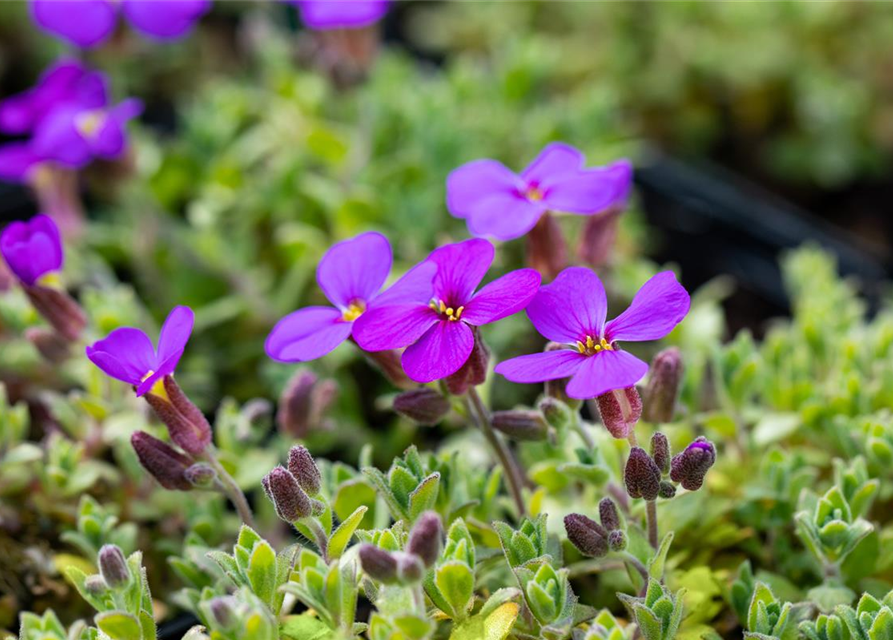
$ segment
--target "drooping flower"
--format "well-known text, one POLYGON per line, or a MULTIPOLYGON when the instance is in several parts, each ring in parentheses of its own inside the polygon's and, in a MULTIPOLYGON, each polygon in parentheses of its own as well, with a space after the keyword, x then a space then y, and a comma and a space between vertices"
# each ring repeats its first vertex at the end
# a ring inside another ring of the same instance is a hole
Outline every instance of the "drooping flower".
POLYGON ((23 284, 33 286, 43 277, 61 270, 64 258, 62 243, 57 225, 48 215, 38 215, 26 222, 15 222, 6 227, 0 237, 0 251, 10 269, 23 284))
POLYGON ((96 47, 106 41, 115 30, 120 13, 134 29, 143 35, 156 40, 167 40, 179 38, 187 34, 198 19, 210 9, 212 0, 31 0, 31 13, 36 23, 45 31, 75 46, 82 48, 96 47))
POLYGON ((307 27, 314 30, 353 29, 367 27, 381 20, 387 12, 391 3, 390 0, 292 0, 299 9, 302 20, 307 27))
POLYGON ((537 331, 548 339, 565 345, 565 349, 521 356, 500 363, 494 370, 513 382, 528 383, 571 377, 565 389, 568 396, 580 399, 593 398, 614 390, 627 388, 638 382, 648 370, 648 365, 619 347, 622 341, 648 341, 663 338, 686 316, 690 306, 690 297, 671 271, 658 273, 643 285, 626 311, 606 324, 607 300, 602 283, 593 271, 581 267, 571 267, 563 271, 554 282, 541 288, 526 310, 537 331))
POLYGON ((412 269, 386 291, 380 291, 391 271, 392 253, 388 239, 376 232, 368 232, 338 243, 327 251, 317 267, 317 283, 333 306, 329 307, 316 306, 300 309, 282 318, 275 326, 266 340, 265 351, 272 359, 282 362, 297 362, 313 360, 329 353, 351 336, 356 320, 378 305, 398 303, 421 302, 430 298, 436 265, 423 263, 412 269))
MULTIPOLYGON (((86 356, 99 368, 110 377, 120 380, 136 387, 137 396, 142 396, 152 389, 154 385, 173 373, 183 353, 194 326, 194 313, 188 306, 177 306, 170 312, 161 329, 157 350, 146 333, 137 328, 125 327, 116 329, 103 339, 86 348, 86 356)), ((159 390, 163 395, 167 393, 159 390)))
POLYGON ((485 240, 473 239, 439 248, 429 256, 428 261, 437 265, 437 274, 434 279, 433 296, 426 304, 412 303, 382 305, 361 316, 354 329, 355 338, 363 350, 374 351, 407 347, 401 359, 406 375, 416 382, 425 383, 447 377, 459 370, 471 355, 475 342, 473 328, 494 322, 511 315, 526 307, 539 288, 540 274, 530 268, 512 272, 490 283, 475 294, 475 289, 484 277, 494 258, 494 246, 485 240))
POLYGON ((543 214, 549 211, 588 215, 598 213, 615 201, 623 190, 628 189, 629 176, 628 163, 623 161, 601 168, 586 168, 583 153, 564 143, 551 143, 545 147, 533 162, 519 176, 498 161, 486 159, 472 161, 454 170, 447 178, 447 206, 452 216, 466 220, 469 230, 473 235, 508 240, 520 237, 532 229, 543 214))

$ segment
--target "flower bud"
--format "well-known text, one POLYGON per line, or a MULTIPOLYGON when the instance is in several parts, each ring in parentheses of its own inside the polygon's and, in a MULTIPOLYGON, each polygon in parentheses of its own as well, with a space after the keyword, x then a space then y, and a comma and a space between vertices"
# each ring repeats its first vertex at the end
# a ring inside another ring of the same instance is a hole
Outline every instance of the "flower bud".
POLYGON ((608 552, 608 532, 599 524, 583 515, 573 513, 566 516, 564 520, 565 528, 569 541, 585 556, 596 558, 605 556, 608 552))
POLYGON ((402 584, 407 584, 417 582, 424 576, 425 568, 421 559, 417 556, 406 553, 397 552, 394 555, 397 561, 397 571, 398 581, 402 584))
POLYGON ((306 370, 299 370, 290 380, 280 397, 277 423, 280 431, 297 438, 304 438, 312 431, 322 426, 324 414, 334 401, 338 391, 337 384, 332 380, 319 380, 313 372, 306 370))
POLYGON ((614 530, 609 533, 608 538, 608 545, 611 551, 623 551, 627 546, 627 537, 624 531, 620 530, 614 530))
POLYGON ((373 579, 386 584, 392 584, 397 582, 398 564, 397 560, 392 553, 371 544, 363 544, 359 550, 359 554, 360 562, 364 572, 373 579))
POLYGON ((105 594, 108 589, 108 585, 101 575, 91 575, 86 578, 84 584, 84 588, 87 593, 95 597, 105 594))
POLYGON ((470 387, 482 384, 486 380, 488 365, 490 357, 490 350, 480 335, 479 328, 473 327, 474 341, 472 350, 464 365, 456 372, 444 379, 448 390, 452 395, 463 395, 470 387))
POLYGON ((186 452, 196 456, 202 454, 211 441, 211 426, 199 409, 190 402, 171 376, 164 376, 163 383, 166 398, 150 392, 143 396, 156 415, 166 426, 172 440, 186 452))
POLYGON ((599 503, 599 515, 601 523, 606 530, 611 531, 617 530, 621 528, 621 523, 617 508, 613 500, 605 496, 599 503))
POLYGON ((680 351, 674 347, 660 352, 653 359, 647 386, 644 393, 644 403, 643 414, 646 421, 654 423, 663 423, 672 421, 674 416, 677 398, 682 375, 682 365, 680 351))
POLYGON ((192 459, 182 454, 166 443, 142 431, 137 431, 131 437, 131 443, 142 466, 165 488, 171 490, 190 490, 193 486, 185 476, 185 472, 192 464, 192 459))
POLYGON ((658 497, 660 489, 661 475, 659 467, 641 447, 632 447, 625 468, 625 481, 628 494, 634 498, 643 498, 647 501, 653 501, 658 497))
POLYGON ((25 337, 37 350, 46 361, 52 364, 58 364, 63 362, 69 357, 69 342, 56 332, 44 328, 32 327, 25 330, 25 337))
POLYGON ((651 457, 660 469, 662 474, 667 474, 670 470, 670 463, 671 459, 670 452, 670 446, 668 440, 664 434, 660 432, 653 433, 651 441, 651 457))
POLYGON ((660 482, 659 497, 663 499, 670 499, 674 497, 676 493, 676 487, 671 483, 667 481, 663 480, 660 482))
POLYGON ((204 463, 195 463, 185 470, 184 475, 191 485, 197 488, 206 489, 211 487, 214 483, 217 477, 216 471, 211 467, 204 463))
POLYGON ((548 427, 543 416, 539 411, 525 410, 512 410, 510 411, 497 411, 492 414, 492 424, 493 428, 505 434, 511 439, 521 441, 535 441, 544 440, 548 434, 548 427))
POLYGON ((410 533, 406 549, 407 552, 420 558, 425 567, 429 568, 434 565, 440 555, 442 546, 443 529, 440 516, 435 511, 426 511, 420 515, 410 533))
POLYGON ((547 212, 541 216, 539 222, 527 233, 527 262, 528 266, 540 272, 546 279, 553 279, 568 265, 567 248, 560 224, 555 217, 547 212))
POLYGON ((232 628, 236 620, 236 616, 233 607, 231 595, 216 597, 209 601, 208 607, 215 622, 221 629, 226 630, 232 628))
POLYGON ((578 251, 580 258, 587 264, 593 267, 601 267, 610 263, 616 241, 619 218, 623 211, 623 205, 611 207, 602 212, 595 215, 588 216, 582 231, 578 251))
POLYGON ((288 459, 288 470, 294 477, 303 491, 309 496, 315 496, 320 493, 321 483, 321 477, 320 472, 307 448, 301 445, 296 445, 290 449, 288 459))
POLYGON ((37 311, 62 337, 71 342, 77 341, 86 326, 87 321, 83 309, 65 291, 37 284, 33 285, 27 285, 23 283, 22 287, 32 305, 37 311))
POLYGON ((573 411, 564 403, 556 398, 546 397, 539 400, 538 407, 548 425, 561 433, 565 432, 570 426, 573 420, 573 411))
POLYGON ((617 389, 597 397, 597 403, 601 417, 603 423, 612 436, 618 439, 624 439, 628 437, 630 431, 639 420, 642 410, 641 399, 635 387, 629 387, 624 389, 617 389))
POLYGON ((393 402, 393 409, 398 413, 421 425, 431 426, 438 423, 450 412, 450 403, 442 394, 433 389, 426 387, 422 387, 397 394, 393 402))
POLYGON ((131 579, 130 571, 123 553, 119 547, 111 544, 106 544, 100 550, 98 556, 98 561, 100 573, 103 579, 108 586, 113 589, 119 589, 128 585, 131 579))
POLYGON ((262 485, 267 496, 273 503, 278 517, 286 522, 291 523, 312 515, 312 507, 310 499, 300 487, 296 478, 283 467, 278 466, 263 478, 262 485))
POLYGON ((406 376, 402 366, 401 355, 397 350, 385 350, 374 352, 363 352, 370 362, 374 364, 387 379, 398 388, 407 390, 416 388, 417 384, 406 376))
POLYGON ((670 476, 673 481, 681 484, 686 490, 693 491, 697 490, 702 486, 706 473, 715 461, 715 446, 701 435, 694 441, 681 453, 672 458, 670 476))

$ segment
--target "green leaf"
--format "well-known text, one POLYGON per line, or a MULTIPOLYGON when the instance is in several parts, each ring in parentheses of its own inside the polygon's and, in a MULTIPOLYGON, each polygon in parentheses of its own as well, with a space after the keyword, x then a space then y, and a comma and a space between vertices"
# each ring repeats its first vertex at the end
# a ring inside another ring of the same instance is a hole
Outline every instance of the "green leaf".
POLYGON ((278 585, 277 577, 278 573, 277 559, 275 551, 266 541, 262 541, 254 547, 251 555, 247 572, 247 576, 253 592, 265 603, 272 607, 278 585))
POLYGON ((364 506, 360 506, 346 519, 335 529, 330 538, 328 544, 328 558, 335 559, 339 558, 350 541, 356 529, 362 520, 369 507, 364 506))
POLYGON ((459 620, 463 619, 473 603, 474 581, 474 575, 471 569, 463 563, 456 561, 450 561, 436 568, 434 582, 438 590, 452 610, 446 612, 453 618, 459 620))
POLYGON ((128 613, 117 611, 97 614, 95 621, 100 630, 101 630, 114 640, 139 640, 143 637, 141 627, 136 617, 128 613))
POLYGON ((424 512, 433 508, 437 498, 440 480, 440 474, 436 472, 424 478, 409 496, 409 512, 410 520, 414 522, 416 518, 424 512))
POLYGON ((662 539, 658 549, 648 564, 648 572, 650 577, 659 581, 663 579, 665 567, 666 558, 673 540, 674 532, 670 530, 662 539))

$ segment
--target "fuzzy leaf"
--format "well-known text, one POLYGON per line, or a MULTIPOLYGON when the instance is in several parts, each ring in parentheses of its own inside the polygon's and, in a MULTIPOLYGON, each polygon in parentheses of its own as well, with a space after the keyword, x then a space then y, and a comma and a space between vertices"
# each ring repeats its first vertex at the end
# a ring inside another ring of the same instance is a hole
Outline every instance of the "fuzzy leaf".
POLYGON ((360 506, 334 530, 330 538, 328 544, 328 557, 332 559, 336 559, 340 557, 350 541, 356 529, 362 520, 369 507, 364 506, 360 506))

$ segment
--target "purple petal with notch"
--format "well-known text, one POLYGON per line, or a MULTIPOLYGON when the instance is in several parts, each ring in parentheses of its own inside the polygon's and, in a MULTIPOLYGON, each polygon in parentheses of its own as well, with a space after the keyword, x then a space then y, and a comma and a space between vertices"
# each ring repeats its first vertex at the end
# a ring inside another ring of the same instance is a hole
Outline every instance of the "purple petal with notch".
POLYGON ((607 324, 605 331, 607 340, 647 341, 663 338, 686 316, 690 308, 690 296, 677 280, 672 272, 666 271, 657 274, 646 282, 637 293, 629 307, 621 314, 607 324))
POLYGON ((566 392, 569 397, 579 399, 585 399, 594 398, 610 391, 635 385, 648 372, 648 365, 634 356, 625 351, 617 350, 607 350, 595 354, 586 358, 566 386, 566 392))
POLYGON ((468 359, 474 346, 474 339, 472 329, 462 321, 440 320, 419 339, 405 350, 402 357, 403 368, 408 377, 417 383, 426 383, 447 377, 460 369, 468 359))
POLYGON ((596 338, 601 336, 607 312, 607 300, 603 285, 597 275, 591 270, 581 267, 571 267, 562 271, 551 284, 541 287, 527 308, 527 314, 539 333, 550 340, 562 343, 571 343, 584 340, 587 335, 596 338))

